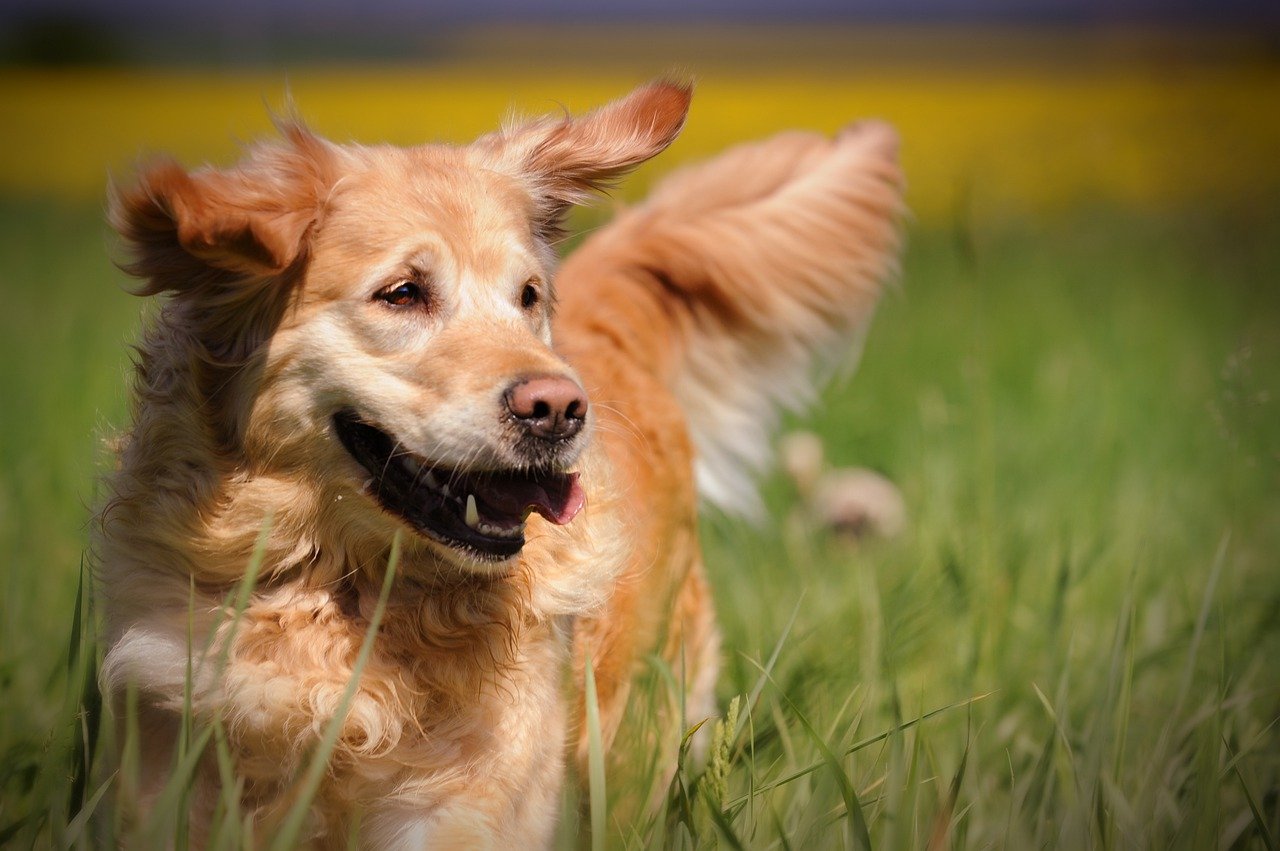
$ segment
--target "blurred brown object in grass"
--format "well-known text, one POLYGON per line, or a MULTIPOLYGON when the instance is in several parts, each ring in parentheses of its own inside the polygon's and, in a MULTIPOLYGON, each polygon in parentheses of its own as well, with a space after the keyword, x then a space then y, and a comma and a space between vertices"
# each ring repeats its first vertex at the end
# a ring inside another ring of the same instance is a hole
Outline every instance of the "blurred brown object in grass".
POLYGON ((905 505, 899 489, 883 475, 867 468, 832 468, 827 464, 822 440, 810 431, 794 431, 782 437, 779 447, 782 468, 800 496, 806 521, 854 540, 876 537, 889 538, 902 533, 906 523, 905 505))

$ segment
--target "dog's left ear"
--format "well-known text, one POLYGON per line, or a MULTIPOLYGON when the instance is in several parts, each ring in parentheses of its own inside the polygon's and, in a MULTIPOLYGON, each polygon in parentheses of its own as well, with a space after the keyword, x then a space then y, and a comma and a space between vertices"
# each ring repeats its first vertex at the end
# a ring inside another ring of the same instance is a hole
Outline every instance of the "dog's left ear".
POLYGON ((692 96, 692 84, 664 81, 653 82, 580 118, 545 119, 507 129, 478 140, 477 146, 493 150, 497 167, 527 183, 548 231, 554 231, 570 205, 583 202, 592 192, 603 190, 637 166, 661 152, 674 141, 684 124, 692 96))

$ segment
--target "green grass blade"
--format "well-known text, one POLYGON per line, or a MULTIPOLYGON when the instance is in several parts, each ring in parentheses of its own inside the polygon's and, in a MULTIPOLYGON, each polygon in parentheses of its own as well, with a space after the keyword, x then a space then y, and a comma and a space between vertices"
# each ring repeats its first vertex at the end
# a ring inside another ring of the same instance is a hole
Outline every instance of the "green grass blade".
POLYGON ((955 809, 970 755, 972 743, 972 739, 968 737, 959 765, 949 787, 947 797, 934 823, 934 828, 929 843, 929 849, 945 848, 953 827, 957 820, 955 816, 955 809))
POLYGON ((871 843, 868 829, 860 801, 847 772, 834 752, 788 695, 780 691, 778 693, 789 707, 823 757, 823 764, 829 769, 836 780, 846 807, 846 821, 854 847, 862 851, 871 851, 871 843))
MULTIPOLYGON (((177 757, 180 762, 184 759, 192 736, 194 724, 193 696, 194 684, 194 657, 195 579, 194 573, 189 576, 187 621, 186 622, 186 644, 183 701, 177 750, 177 757)), ((177 851, 186 851, 189 844, 189 809, 188 805, 189 785, 181 786, 181 796, 177 804, 174 834, 174 846, 177 851)))
MULTIPOLYGON (((1224 533, 1220 541, 1205 588, 1199 614, 1196 621, 1192 638, 1187 654, 1187 659, 1177 700, 1174 705, 1180 710, 1188 696, 1192 686, 1195 668, 1200 646, 1203 640, 1215 597, 1216 588, 1224 565, 1231 535, 1229 531, 1224 533)), ((1178 716, 1179 712, 1175 711, 1171 717, 1178 716)))
POLYGON ((328 765, 328 761, 336 744, 358 686, 362 672, 372 653, 375 640, 387 603, 400 558, 401 538, 398 531, 393 541, 381 590, 349 679, 337 709, 327 725, 297 789, 297 798, 286 815, 269 848, 273 851, 289 851, 297 846, 299 833, 328 765))
MULTIPOLYGON (((904 722, 881 733, 862 739, 845 749, 844 755, 848 756, 886 739, 898 733, 916 726, 936 716, 958 708, 968 706, 992 696, 995 692, 988 692, 940 707, 904 722)), ((769 792, 823 768, 826 762, 818 762, 769 783, 757 786, 752 793, 757 795, 769 792)), ((732 800, 733 805, 745 802, 746 796, 732 800)))
MULTIPOLYGON (((265 559, 266 549, 273 524, 273 516, 269 514, 265 516, 244 574, 234 591, 232 620, 226 631, 226 636, 220 650, 215 669, 215 676, 220 677, 228 662, 234 639, 255 588, 265 559)), ((213 630, 206 641, 212 642, 218 631, 213 630)), ((209 647, 207 643, 204 651, 208 652, 209 647)))
POLYGON ((1057 712, 1050 701, 1037 684, 1033 682, 1031 686, 1037 698, 1049 717, 1059 740, 1065 749, 1070 751, 1071 747, 1068 735, 1057 712))
POLYGON ((69 823, 63 837, 62 842, 63 848, 71 848, 77 843, 89 821, 105 794, 114 783, 117 775, 114 773, 102 783, 98 789, 79 810, 76 815, 69 823))
POLYGON ((732 825, 708 789, 704 786, 702 790, 703 799, 714 825, 726 843, 736 851, 745 851, 744 844, 738 836, 732 825))
MULTIPOLYGON (((1258 804, 1257 800, 1242 774, 1237 761, 1231 758, 1231 769, 1238 781, 1251 811, 1255 827, 1267 851, 1277 851, 1276 841, 1258 804)), ((1230 746, 1224 736, 1221 741, 1230 759, 1232 754, 1230 746)))
POLYGON ((771 813, 776 830, 778 834, 778 841, 783 851, 793 851, 793 847, 787 835, 786 829, 781 818, 776 811, 771 809, 771 813))
POLYGON ((156 847, 168 847, 173 843, 159 838, 166 833, 165 824, 172 816, 174 825, 181 824, 182 804, 186 799, 195 776, 196 770, 206 747, 212 737, 212 728, 206 727, 192 738, 183 757, 177 762, 164 787, 152 808, 152 815, 148 830, 149 845, 156 847))
POLYGON ((7 846, 10 841, 28 824, 28 818, 24 817, 2 826, 0 826, 0 846, 7 846))
POLYGON ((745 723, 750 711, 756 704, 766 684, 770 679, 780 656, 783 647, 793 628, 801 608, 804 596, 802 594, 777 640, 769 658, 763 667, 759 666, 754 660, 747 658, 748 663, 760 668, 761 673, 750 691, 746 705, 748 712, 740 715, 731 741, 736 741, 745 723))
POLYGON ((588 737, 588 779, 591 834, 591 844, 593 851, 603 851, 606 845, 607 802, 603 744, 596 687, 592 660, 589 652, 585 660, 585 679, 584 696, 588 737))
POLYGON ((69 686, 78 696, 78 734, 74 738, 70 764, 72 783, 68 804, 68 818, 72 820, 85 805, 85 796, 92 771, 102 719, 102 699, 97 683, 98 662, 95 637, 92 630, 85 632, 85 621, 91 620, 92 602, 92 583, 86 583, 86 567, 82 556, 67 657, 68 661, 69 686), (78 692, 74 680, 78 671, 79 675, 78 692))
POLYGON ((1227 764, 1223 769, 1220 775, 1221 778, 1225 778, 1244 756, 1249 753, 1259 744, 1264 741, 1268 734, 1280 721, 1280 715, 1274 718, 1254 736, 1251 742, 1229 759, 1227 764))
POLYGON ((213 829, 219 836, 211 835, 209 841, 211 847, 220 847, 214 841, 221 838, 221 831, 227 831, 227 842, 231 841, 234 831, 240 820, 240 805, 244 779, 236 775, 234 760, 227 735, 221 719, 215 715, 211 725, 214 732, 215 760, 221 787, 218 804, 221 816, 213 821, 213 829))
POLYGON ((74 666, 79 659, 83 643, 83 626, 86 603, 85 564, 83 555, 80 562, 76 593, 73 611, 73 618, 69 635, 66 658, 68 665, 67 669, 69 674, 74 674, 74 666))

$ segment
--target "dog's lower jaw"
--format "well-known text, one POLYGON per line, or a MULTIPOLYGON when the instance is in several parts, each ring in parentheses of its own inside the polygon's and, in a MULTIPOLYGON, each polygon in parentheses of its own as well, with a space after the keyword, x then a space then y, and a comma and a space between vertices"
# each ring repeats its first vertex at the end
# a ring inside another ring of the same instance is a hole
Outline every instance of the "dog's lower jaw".
POLYGON ((473 550, 454 541, 440 538, 380 506, 375 496, 365 493, 357 496, 372 505, 377 514, 376 522, 382 538, 389 542, 399 537, 403 555, 400 569, 406 576, 423 582, 427 588, 437 581, 445 584, 468 577, 485 578, 498 578, 510 576, 518 567, 524 551, 524 545, 512 555, 504 557, 473 550))
POLYGON ((471 576, 492 579, 498 579, 510 576, 517 568, 520 558, 520 553, 507 558, 497 558, 462 547, 436 540, 406 525, 404 534, 418 535, 425 547, 430 550, 437 563, 436 574, 446 580, 455 576, 471 576))

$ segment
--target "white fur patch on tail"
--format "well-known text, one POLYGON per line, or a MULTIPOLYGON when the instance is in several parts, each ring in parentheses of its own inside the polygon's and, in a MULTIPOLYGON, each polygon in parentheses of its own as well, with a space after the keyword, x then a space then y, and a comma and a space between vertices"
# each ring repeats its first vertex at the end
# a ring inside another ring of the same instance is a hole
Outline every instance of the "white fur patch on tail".
POLYGON ((782 411, 802 412, 812 405, 831 372, 851 372, 856 366, 870 319, 852 330, 847 346, 827 345, 828 352, 784 351, 771 357, 757 351, 755 362, 740 365, 754 370, 752 379, 727 388, 723 386, 734 367, 710 362, 700 369, 691 364, 674 388, 688 415, 691 434, 698 452, 695 468, 698 491, 704 502, 724 512, 758 520, 764 511, 756 483, 771 468, 774 458, 773 442, 782 411), (709 384, 720 385, 716 394, 706 393, 709 384))

